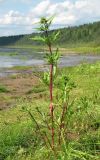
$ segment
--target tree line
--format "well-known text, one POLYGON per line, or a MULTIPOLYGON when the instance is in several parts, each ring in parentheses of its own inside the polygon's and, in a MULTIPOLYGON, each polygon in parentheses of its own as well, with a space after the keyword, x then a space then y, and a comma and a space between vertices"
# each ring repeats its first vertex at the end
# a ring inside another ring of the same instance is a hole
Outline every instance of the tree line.
MULTIPOLYGON (((64 28, 53 30, 50 31, 50 34, 54 34, 52 33, 60 31, 59 37, 56 43, 62 46, 72 45, 75 44, 80 44, 78 43, 82 44, 84 43, 86 44, 91 43, 97 46, 99 46, 100 44, 100 21, 98 22, 96 22, 82 25, 78 26, 64 28)), ((13 45, 38 45, 42 44, 39 42, 33 41, 32 42, 31 37, 37 36, 36 35, 40 33, 31 33, 33 34, 23 35, 19 35, 3 37, 0 37, 0 46, 13 45)))

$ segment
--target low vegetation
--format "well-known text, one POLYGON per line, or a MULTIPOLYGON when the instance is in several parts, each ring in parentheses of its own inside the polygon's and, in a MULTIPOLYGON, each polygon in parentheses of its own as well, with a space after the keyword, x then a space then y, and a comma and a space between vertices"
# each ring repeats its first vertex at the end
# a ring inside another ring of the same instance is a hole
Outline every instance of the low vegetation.
MULTIPOLYGON (((70 111, 68 115, 66 115, 69 120, 68 125, 67 123, 68 131, 66 134, 66 146, 65 146, 62 146, 62 151, 58 150, 58 160, 64 159, 69 153, 69 160, 79 160, 84 159, 88 160, 88 159, 92 160, 99 159, 100 144, 99 123, 99 118, 100 114, 99 110, 100 96, 100 89, 99 91, 100 85, 99 81, 100 67, 100 62, 95 64, 83 64, 76 67, 63 68, 58 72, 67 75, 72 79, 73 79, 76 85, 75 89, 71 91, 70 96, 70 102, 74 101, 70 111), (65 153, 65 147, 67 148, 65 153), (72 157, 76 155, 76 158, 72 157), (89 158, 88 155, 92 155, 89 158), (84 155, 85 158, 81 157, 84 155)), ((48 109, 47 106, 49 105, 47 101, 49 94, 48 92, 42 94, 42 98, 39 96, 38 100, 34 98, 30 100, 28 96, 25 101, 24 97, 17 100, 16 107, 13 103, 13 107, 8 110, 4 110, 0 111, 0 159, 3 160, 36 160, 41 160, 45 158, 49 160, 50 159, 55 159, 53 154, 50 149, 46 149, 44 145, 44 141, 39 134, 36 125, 30 119, 27 113, 23 112, 22 108, 26 106, 35 116, 37 118, 40 125, 42 128, 42 122, 39 115, 37 114, 36 109, 37 106, 46 113, 48 113, 48 109)), ((54 93, 59 93, 55 88, 54 93)), ((42 83, 38 87, 42 88, 42 83)), ((55 98, 57 100, 57 94, 55 98)), ((60 73, 58 78, 60 78, 60 73)), ((33 93, 30 93, 30 97, 31 95, 33 93)))
POLYGON ((0 56, 15 56, 20 55, 16 52, 10 52, 12 53, 8 52, 9 53, 5 52, 0 52, 0 56))
POLYGON ((0 85, 0 93, 4 92, 8 92, 8 91, 7 87, 1 84, 0 85))
POLYGON ((34 40, 40 40, 46 44, 49 51, 45 56, 49 66, 49 71, 42 73, 44 72, 37 73, 37 77, 39 76, 38 82, 29 90, 25 92, 26 96, 24 97, 22 96, 16 99, 16 103, 8 110, 1 110, 0 113, 1 128, 0 137, 0 160, 43 160, 44 158, 48 160, 99 160, 100 142, 100 127, 99 118, 100 114, 99 110, 100 96, 100 85, 99 81, 100 67, 100 63, 98 62, 95 64, 82 64, 76 67, 62 68, 58 69, 57 64, 59 57, 59 52, 58 48, 52 51, 52 42, 56 40, 60 34, 60 32, 53 33, 53 37, 49 33, 49 28, 52 22, 52 18, 49 19, 41 18, 40 25, 38 29, 42 32, 41 36, 39 35, 30 39, 34 40), (31 94, 34 94, 39 96, 31 98, 31 94))

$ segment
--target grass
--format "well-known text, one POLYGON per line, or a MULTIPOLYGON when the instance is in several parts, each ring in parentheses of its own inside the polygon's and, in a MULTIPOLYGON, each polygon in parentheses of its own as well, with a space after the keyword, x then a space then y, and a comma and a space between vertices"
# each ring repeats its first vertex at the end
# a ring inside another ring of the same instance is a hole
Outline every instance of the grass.
POLYGON ((10 52, 12 53, 8 52, 0 52, 0 56, 12 56, 10 57, 19 55, 19 53, 15 52, 10 52))
POLYGON ((98 47, 78 47, 70 49, 68 49, 76 53, 83 54, 100 54, 100 46, 98 47))
MULTIPOLYGON (((74 102, 66 116, 66 120, 68 129, 66 135, 66 139, 63 139, 64 142, 62 146, 61 150, 59 150, 59 146, 57 149, 58 160, 99 160, 100 142, 100 131, 99 126, 100 122, 99 118, 100 114, 99 106, 100 102, 100 89, 99 91, 100 85, 100 62, 93 64, 82 64, 76 67, 71 67, 60 69, 58 73, 65 74, 69 76, 76 84, 76 88, 71 92, 70 97, 70 104, 74 99, 74 102)), ((32 123, 27 113, 23 111, 22 107, 26 107, 27 109, 31 109, 31 111, 37 119, 42 128, 43 123, 40 119, 40 117, 36 111, 36 107, 38 107, 46 113, 47 113, 49 103, 46 100, 48 95, 48 91, 42 99, 34 99, 30 100, 29 98, 25 100, 24 98, 20 98, 17 100, 16 107, 11 108, 6 110, 0 111, 0 160, 43 160, 44 158, 48 160, 55 160, 54 155, 51 150, 46 148, 43 140, 40 136, 36 127, 34 123, 32 123)), ((31 91, 35 93, 35 94, 39 93, 43 93, 46 89, 41 83, 35 86, 31 91)), ((60 87, 59 84, 57 88, 54 92, 54 97, 55 97, 54 101, 59 103, 56 93, 60 96, 60 87)), ((58 79, 58 83, 60 80, 60 74, 59 74, 58 79)), ((32 93, 30 91, 29 95, 32 93)), ((50 139, 49 133, 48 136, 50 139)))
POLYGON ((3 93, 8 92, 8 89, 6 88, 7 87, 1 84, 0 85, 0 93, 3 93))
POLYGON ((11 70, 19 70, 17 71, 22 70, 22 71, 25 70, 32 69, 32 67, 30 66, 15 66, 11 68, 13 69, 11 70))
POLYGON ((35 86, 30 90, 26 93, 28 94, 35 93, 41 93, 42 91, 42 93, 46 91, 47 89, 45 86, 41 85, 37 85, 35 86))
MULTIPOLYGON (((60 45, 59 51, 60 50, 62 54, 70 54, 68 53, 72 54, 70 53, 83 54, 90 54, 95 55, 93 54, 99 55, 100 53, 100 46, 99 45, 97 46, 93 44, 79 44, 79 43, 75 45, 69 44, 60 45)), ((14 48, 29 49, 31 49, 31 51, 37 51, 37 52, 41 51, 41 45, 40 46, 26 45, 22 45, 24 46, 17 45, 19 46, 9 46, 7 47, 14 48)), ((47 47, 46 46, 42 46, 43 50, 42 51, 47 50, 47 47)), ((52 48, 55 49, 55 46, 52 48)))
POLYGON ((41 46, 37 46, 29 45, 14 45, 12 46, 5 46, 8 48, 14 48, 27 49, 31 49, 33 51, 41 51, 41 46))

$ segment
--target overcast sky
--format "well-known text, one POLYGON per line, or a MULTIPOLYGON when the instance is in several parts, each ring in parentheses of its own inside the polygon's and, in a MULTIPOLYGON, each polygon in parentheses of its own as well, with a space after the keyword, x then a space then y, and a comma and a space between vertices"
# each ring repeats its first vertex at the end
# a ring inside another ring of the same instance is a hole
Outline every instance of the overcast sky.
POLYGON ((0 0, 0 36, 6 36, 10 35, 23 34, 32 33, 34 29, 32 29, 36 26, 34 24, 38 21, 41 16, 45 16, 48 17, 54 15, 55 15, 54 24, 53 23, 53 28, 66 26, 70 26, 82 24, 91 22, 98 21, 100 20, 100 0, 0 0))

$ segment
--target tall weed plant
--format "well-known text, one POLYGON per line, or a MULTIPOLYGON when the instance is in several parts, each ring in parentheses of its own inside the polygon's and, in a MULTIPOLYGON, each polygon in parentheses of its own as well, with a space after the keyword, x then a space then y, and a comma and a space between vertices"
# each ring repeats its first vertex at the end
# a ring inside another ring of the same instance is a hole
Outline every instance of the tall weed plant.
MULTIPOLYGON (((32 110, 25 108, 27 107, 23 107, 24 110, 27 111, 34 124, 36 125, 36 129, 43 142, 43 146, 42 151, 46 152, 46 156, 48 152, 48 156, 49 155, 48 159, 67 160, 93 160, 98 159, 98 156, 96 157, 89 152, 85 152, 80 149, 80 147, 81 143, 76 140, 77 141, 70 141, 70 138, 73 136, 71 132, 75 130, 75 128, 78 128, 77 119, 79 118, 75 117, 82 113, 83 107, 82 109, 78 107, 75 109, 73 109, 74 105, 74 100, 70 100, 70 93, 72 89, 76 87, 72 79, 67 75, 63 74, 61 74, 60 78, 58 75, 58 66, 57 68, 58 61, 60 57, 59 53, 59 49, 57 47, 54 51, 52 48, 53 43, 56 41, 60 33, 58 30, 55 34, 55 32, 51 34, 50 30, 51 24, 52 26, 53 17, 49 18, 44 18, 44 17, 40 19, 39 26, 37 29, 39 32, 38 36, 31 38, 34 41, 41 41, 41 42, 46 44, 48 48, 48 50, 45 56, 46 61, 49 67, 49 71, 44 73, 41 80, 48 87, 49 93, 49 99, 46 101, 50 104, 47 107, 48 112, 47 113, 43 112, 39 106, 36 107, 37 114, 39 115, 40 119, 40 120, 36 119, 34 115, 31 111, 32 110), (75 122, 71 122, 73 117, 75 118, 75 122), (54 92, 56 88, 57 93, 55 96, 54 92), (70 125, 74 128, 70 130, 70 125), (70 137, 68 140, 68 133, 70 137), (52 152, 52 154, 50 154, 50 149, 52 152)), ((87 113, 87 108, 89 104, 87 99, 85 98, 81 98, 80 103, 82 103, 81 107, 82 106, 85 107, 86 112, 83 114, 87 113)), ((78 135, 77 139, 79 139, 79 135, 81 131, 76 133, 78 133, 78 135)), ((78 124, 82 127, 83 127, 83 124, 78 124)), ((74 134, 74 139, 75 139, 75 135, 74 134)))

